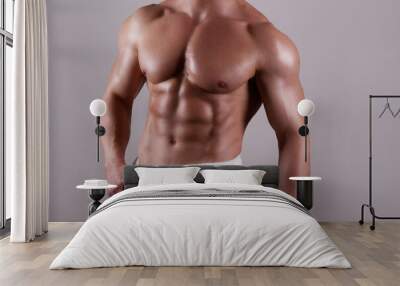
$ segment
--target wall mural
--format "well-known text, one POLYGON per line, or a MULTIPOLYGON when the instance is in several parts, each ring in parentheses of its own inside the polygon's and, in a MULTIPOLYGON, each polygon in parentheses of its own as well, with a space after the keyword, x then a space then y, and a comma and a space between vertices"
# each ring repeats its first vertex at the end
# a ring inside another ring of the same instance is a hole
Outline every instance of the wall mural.
MULTIPOLYGON (((177 165, 210 163, 217 164, 242 164, 241 153, 243 137, 248 124, 260 107, 264 107, 270 124, 276 133, 279 147, 279 151, 280 189, 289 193, 293 193, 293 186, 288 177, 309 174, 309 161, 304 161, 304 141, 297 131, 303 122, 297 111, 297 105, 304 97, 299 77, 299 56, 296 48, 289 38, 272 25, 267 18, 245 1, 186 1, 178 6, 176 1, 165 1, 161 4, 145 6, 139 9, 123 23, 119 33, 118 50, 104 98, 109 109, 102 122, 108 132, 102 138, 108 181, 122 186, 122 167, 133 162, 125 162, 125 153, 130 136, 130 123, 135 98, 145 83, 149 90, 149 108, 143 135, 132 140, 140 140, 137 165, 177 165)), ((121 191, 120 187, 113 192, 121 191)))

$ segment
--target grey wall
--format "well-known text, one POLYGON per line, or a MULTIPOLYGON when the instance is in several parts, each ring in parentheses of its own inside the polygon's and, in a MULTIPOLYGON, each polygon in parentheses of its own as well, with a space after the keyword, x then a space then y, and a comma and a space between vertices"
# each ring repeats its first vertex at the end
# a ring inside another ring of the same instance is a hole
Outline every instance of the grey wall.
MULTIPOLYGON (((290 0, 253 0, 252 3, 295 41, 302 56, 302 80, 307 97, 315 101, 318 109, 312 120, 313 159, 312 164, 313 174, 323 176, 323 181, 317 184, 314 214, 320 220, 350 221, 358 219, 360 202, 367 199, 368 175, 368 94, 373 93, 400 93, 400 0, 341 0, 331 1, 309 0, 296 1, 290 0)), ((50 120, 50 221, 80 221, 86 218, 88 198, 86 193, 75 190, 75 186, 85 178, 104 177, 102 167, 95 162, 94 118, 89 115, 88 106, 91 100, 102 96, 116 49, 116 34, 121 21, 136 8, 151 1, 113 0, 48 0, 48 17, 50 64, 49 88, 50 120)), ((376 138, 377 171, 376 180, 377 205, 381 215, 393 214, 399 211, 400 192, 394 188, 399 182, 398 169, 400 158, 395 146, 400 146, 399 120, 384 119, 375 123, 379 129, 376 138)), ((247 130, 243 153, 244 163, 275 163, 277 159, 277 147, 273 133, 262 110, 256 116, 247 130)), ((132 128, 134 139, 129 145, 128 162, 136 156, 137 140, 144 122, 148 98, 147 90, 143 90, 135 103, 132 128)), ((381 109, 383 101, 375 105, 381 109)), ((400 101, 393 104, 400 108, 400 101)))

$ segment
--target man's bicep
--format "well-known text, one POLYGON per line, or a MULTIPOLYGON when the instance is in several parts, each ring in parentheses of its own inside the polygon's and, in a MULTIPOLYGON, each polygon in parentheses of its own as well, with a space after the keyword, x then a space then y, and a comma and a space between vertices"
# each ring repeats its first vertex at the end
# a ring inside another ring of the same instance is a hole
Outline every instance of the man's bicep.
POLYGON ((133 99, 138 93, 142 87, 145 81, 142 71, 141 71, 137 55, 134 51, 130 51, 124 50, 125 51, 120 51, 113 65, 112 71, 110 76, 109 83, 107 90, 107 95, 112 96, 117 96, 122 99, 126 100, 133 99))
POLYGON ((257 84, 268 119, 271 125, 276 132, 278 137, 278 139, 286 135, 287 132, 295 132, 302 122, 302 118, 297 114, 297 104, 304 98, 304 94, 298 75, 295 74, 282 76, 278 74, 276 75, 262 75, 257 78, 257 84))
POLYGON ((145 81, 144 75, 140 67, 137 44, 137 39, 131 35, 130 31, 132 28, 130 22, 126 21, 122 26, 119 34, 118 45, 118 52, 112 68, 106 93, 106 98, 114 97, 126 101, 132 101, 142 87, 145 81))
POLYGON ((259 25, 259 29, 255 36, 260 50, 256 76, 258 89, 260 94, 270 122, 273 128, 279 133, 289 129, 301 122, 301 118, 297 115, 297 105, 300 100, 304 98, 303 90, 299 80, 300 62, 299 52, 293 42, 284 34, 279 31, 271 24, 259 25))

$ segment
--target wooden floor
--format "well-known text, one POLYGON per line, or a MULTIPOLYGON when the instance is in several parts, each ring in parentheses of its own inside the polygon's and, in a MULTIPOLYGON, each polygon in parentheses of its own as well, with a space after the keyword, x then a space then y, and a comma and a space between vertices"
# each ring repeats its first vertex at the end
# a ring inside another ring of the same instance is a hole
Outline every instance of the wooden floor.
POLYGON ((51 223, 49 233, 41 239, 29 244, 10 244, 7 238, 0 241, 0 286, 35 285, 66 285, 70 286, 81 285, 138 285, 142 286, 165 285, 169 286, 190 285, 225 285, 230 286, 241 285, 245 286, 278 285, 363 285, 381 285, 385 286, 400 285, 400 223, 379 223, 375 232, 371 232, 367 226, 360 226, 356 223, 336 224, 323 224, 324 228, 344 253, 353 265, 353 269, 347 270, 319 269, 302 269, 278 267, 221 267, 189 267, 185 268, 151 267, 133 267, 105 269, 73 270, 48 270, 48 266, 81 226, 81 223, 51 223))

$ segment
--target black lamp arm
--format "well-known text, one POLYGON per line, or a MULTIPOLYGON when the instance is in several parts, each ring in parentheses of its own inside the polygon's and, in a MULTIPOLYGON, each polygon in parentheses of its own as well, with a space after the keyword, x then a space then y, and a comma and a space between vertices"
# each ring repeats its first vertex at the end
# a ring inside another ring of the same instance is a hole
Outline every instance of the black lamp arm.
POLYGON ((100 137, 105 135, 106 131, 105 127, 99 124, 101 123, 100 116, 96 116, 96 121, 97 127, 96 125, 95 133, 97 136, 97 162, 99 162, 99 158, 100 154, 99 149, 100 149, 99 145, 100 137))
POLYGON ((304 125, 301 126, 298 131, 300 136, 304 137, 309 135, 308 121, 309 123, 308 117, 304 117, 304 125))
POLYGON ((305 161, 306 163, 308 159, 307 156, 307 148, 308 142, 307 138, 310 132, 308 127, 309 119, 306 115, 304 118, 304 125, 300 127, 298 131, 300 136, 305 137, 305 161))

